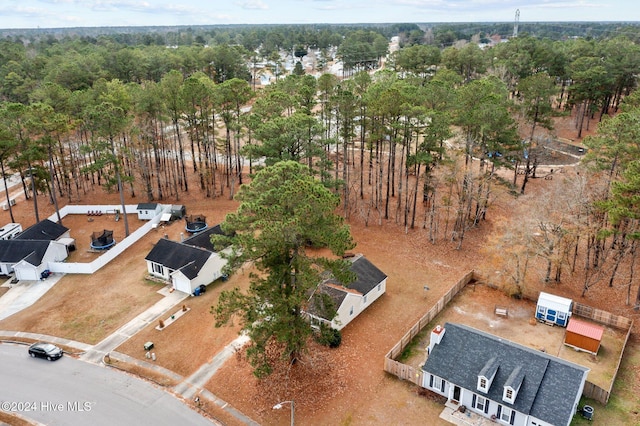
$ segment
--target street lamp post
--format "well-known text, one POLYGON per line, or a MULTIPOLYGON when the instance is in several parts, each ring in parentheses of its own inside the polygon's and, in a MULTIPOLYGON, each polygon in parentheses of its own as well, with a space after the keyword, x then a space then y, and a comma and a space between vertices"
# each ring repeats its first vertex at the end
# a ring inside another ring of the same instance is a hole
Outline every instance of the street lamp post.
POLYGON ((273 406, 273 409, 279 409, 283 408, 283 404, 289 403, 291 406, 291 426, 294 426, 294 410, 295 412, 294 401, 292 400, 288 401, 284 401, 280 402, 273 406))

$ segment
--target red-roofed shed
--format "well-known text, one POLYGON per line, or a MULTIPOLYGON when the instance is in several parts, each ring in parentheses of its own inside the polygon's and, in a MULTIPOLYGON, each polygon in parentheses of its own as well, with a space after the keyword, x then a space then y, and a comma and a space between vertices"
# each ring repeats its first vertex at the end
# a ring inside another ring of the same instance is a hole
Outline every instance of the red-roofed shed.
POLYGON ((565 344, 578 350, 582 350, 596 355, 600 346, 604 330, 604 327, 594 324, 571 317, 566 330, 565 340, 565 344))

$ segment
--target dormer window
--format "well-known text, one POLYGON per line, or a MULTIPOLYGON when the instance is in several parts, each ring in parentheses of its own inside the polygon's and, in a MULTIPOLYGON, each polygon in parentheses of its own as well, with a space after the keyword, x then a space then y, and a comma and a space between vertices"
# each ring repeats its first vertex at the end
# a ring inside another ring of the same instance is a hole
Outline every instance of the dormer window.
POLYGON ((499 366, 499 364, 495 357, 488 360, 478 375, 477 390, 484 393, 488 393, 499 366))
POLYGON ((524 378, 524 373, 519 365, 511 373, 507 379, 504 385, 503 392, 503 401, 512 404, 514 404, 519 390, 523 382, 524 378))
POLYGON ((503 397, 503 401, 513 404, 515 401, 515 391, 512 387, 505 386, 504 388, 503 397))
POLYGON ((480 376, 478 382, 478 390, 482 392, 487 393, 488 391, 489 385, 488 387, 488 382, 487 378, 480 376))

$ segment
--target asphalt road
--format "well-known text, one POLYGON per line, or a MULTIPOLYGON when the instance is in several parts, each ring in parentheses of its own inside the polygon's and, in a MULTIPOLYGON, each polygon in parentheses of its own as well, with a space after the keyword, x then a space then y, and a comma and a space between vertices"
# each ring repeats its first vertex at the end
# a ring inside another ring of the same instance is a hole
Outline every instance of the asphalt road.
POLYGON ((49 426, 60 425, 70 426, 77 425, 172 425, 212 425, 212 422, 191 409, 169 393, 146 382, 124 373, 81 361, 67 356, 52 362, 42 359, 33 359, 28 356, 26 346, 7 344, 0 344, 0 409, 6 412, 15 412, 26 418, 49 426))

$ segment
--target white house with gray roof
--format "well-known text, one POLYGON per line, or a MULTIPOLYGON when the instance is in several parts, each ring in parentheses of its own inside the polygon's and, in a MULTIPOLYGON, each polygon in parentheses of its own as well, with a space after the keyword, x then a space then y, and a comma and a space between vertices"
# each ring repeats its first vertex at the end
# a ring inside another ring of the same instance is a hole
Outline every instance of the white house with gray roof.
POLYGON ((43 271, 49 268, 49 262, 62 262, 68 257, 68 250, 66 240, 72 240, 69 235, 69 229, 55 222, 46 219, 31 226, 10 240, 0 240, 0 274, 7 275, 15 273, 15 279, 28 281, 39 280, 43 271))
POLYGON ((149 275, 170 282, 175 290, 190 294, 201 285, 207 285, 223 276, 223 269, 227 262, 214 247, 210 239, 212 235, 224 235, 219 225, 208 229, 196 235, 181 242, 174 241, 164 238, 160 239, 145 258, 149 275))
POLYGON ((582 394, 589 369, 553 356, 541 351, 535 350, 461 324, 446 323, 444 327, 438 326, 431 333, 427 359, 422 368, 424 373, 422 387, 444 396, 451 402, 504 425, 525 426, 569 426, 582 394))
POLYGON ((380 270, 361 254, 349 258, 351 262, 350 269, 356 276, 356 280, 348 285, 343 284, 334 279, 328 279, 322 282, 309 297, 308 305, 305 312, 314 326, 324 323, 337 330, 341 330, 382 295, 386 292, 386 285, 387 275, 380 270), (335 311, 335 316, 329 315, 335 311))

